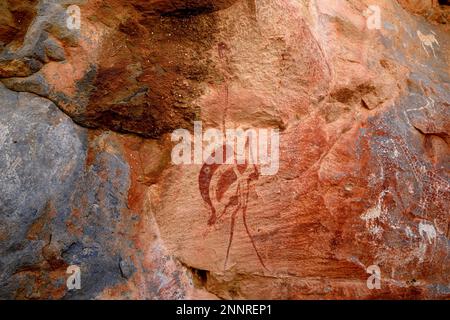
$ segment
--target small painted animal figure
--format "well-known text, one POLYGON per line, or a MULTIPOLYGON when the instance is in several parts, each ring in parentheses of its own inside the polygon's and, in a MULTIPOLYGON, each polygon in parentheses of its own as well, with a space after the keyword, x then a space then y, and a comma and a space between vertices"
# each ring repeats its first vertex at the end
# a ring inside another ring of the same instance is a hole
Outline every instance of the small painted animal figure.
POLYGON ((432 32, 432 33, 427 35, 423 34, 419 29, 417 32, 417 34, 421 42, 422 46, 429 57, 429 54, 427 48, 428 46, 432 51, 435 58, 436 56, 434 48, 434 44, 437 44, 438 48, 440 46, 438 41, 437 40, 433 31, 432 32))

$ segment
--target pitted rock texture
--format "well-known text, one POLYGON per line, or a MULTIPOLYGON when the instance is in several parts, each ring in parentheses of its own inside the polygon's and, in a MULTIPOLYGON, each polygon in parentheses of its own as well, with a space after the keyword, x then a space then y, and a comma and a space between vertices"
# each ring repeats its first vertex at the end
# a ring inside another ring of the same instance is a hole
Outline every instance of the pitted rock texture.
POLYGON ((449 112, 450 100, 448 8, 442 1, 326 0, 295 0, 103 1, 9 0, 0 5, 0 161, 0 298, 39 299, 312 299, 446 299, 450 298, 450 193, 449 112), (171 131, 180 128, 192 130, 194 121, 202 121, 203 128, 277 128, 280 132, 280 160, 277 174, 263 177, 257 166, 243 185, 239 178, 245 169, 225 164, 208 173, 202 164, 173 165, 171 131), (81 267, 82 289, 68 291, 66 268, 72 264, 81 267), (370 290, 367 285, 368 266, 380 267, 382 288, 370 290), (80 29, 68 28, 68 5, 79 5, 81 16, 80 29), (380 8, 380 29, 368 28, 367 11, 370 6, 380 8), (211 218, 218 207, 231 209, 217 220, 211 218))

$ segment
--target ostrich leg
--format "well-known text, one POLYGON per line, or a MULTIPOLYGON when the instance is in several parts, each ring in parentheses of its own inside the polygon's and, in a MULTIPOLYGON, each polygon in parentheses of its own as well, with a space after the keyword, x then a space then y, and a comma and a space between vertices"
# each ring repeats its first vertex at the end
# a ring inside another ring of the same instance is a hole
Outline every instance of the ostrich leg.
POLYGON ((247 180, 247 187, 243 195, 244 199, 243 212, 242 216, 243 218, 243 222, 247 233, 258 258, 262 266, 268 271, 269 271, 267 267, 265 265, 262 258, 259 253, 255 244, 252 236, 248 227, 246 217, 247 212, 247 208, 249 192, 249 183, 247 180))
POLYGON ((234 233, 235 223, 237 214, 241 206, 240 203, 239 203, 235 211, 232 213, 230 227, 231 227, 229 239, 226 256, 224 264, 224 270, 226 270, 226 268, 228 260, 232 242, 234 233))

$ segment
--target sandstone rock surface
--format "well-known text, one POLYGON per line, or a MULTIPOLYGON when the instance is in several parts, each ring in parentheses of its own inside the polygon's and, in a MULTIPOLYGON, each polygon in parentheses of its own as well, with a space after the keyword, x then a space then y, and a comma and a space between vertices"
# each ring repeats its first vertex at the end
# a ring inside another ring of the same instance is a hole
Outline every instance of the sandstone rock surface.
POLYGON ((380 299, 450 299, 450 147, 450 37, 448 25, 449 7, 435 0, 335 0, 210 0, 188 1, 166 0, 132 0, 40 1, 9 0, 0 5, 0 298, 28 299, 312 299, 380 299), (201 164, 176 165, 171 162, 171 133, 179 127, 193 131, 194 121, 201 121, 204 128, 271 128, 280 130, 280 165, 276 175, 263 176, 259 167, 205 166, 201 164), (82 289, 68 291, 66 268, 72 264, 81 267, 82 289), (381 289, 367 288, 368 266, 378 266, 381 271, 381 289), (71 5, 80 7, 80 28, 70 28, 71 5), (380 13, 379 29, 367 22, 376 7, 380 13), (227 215, 211 218, 226 209, 227 215))

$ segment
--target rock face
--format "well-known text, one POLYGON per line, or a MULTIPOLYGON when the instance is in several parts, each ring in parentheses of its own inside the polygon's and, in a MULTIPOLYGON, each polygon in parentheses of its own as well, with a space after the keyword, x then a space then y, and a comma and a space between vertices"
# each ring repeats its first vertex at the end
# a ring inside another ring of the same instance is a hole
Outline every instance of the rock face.
POLYGON ((0 5, 0 167, 0 299, 28 299, 279 299, 342 298, 450 299, 450 188, 449 169, 450 99, 448 7, 437 1, 213 0, 49 1, 8 0, 0 5), (201 163, 179 165, 173 164, 171 133, 178 128, 192 130, 200 120, 204 128, 230 129, 269 128, 280 131, 279 168, 275 175, 262 175, 260 165, 208 165, 201 163), (68 290, 66 268, 75 265, 81 269, 81 290, 68 290), (370 289, 367 281, 373 268, 380 270, 380 288, 370 289))

